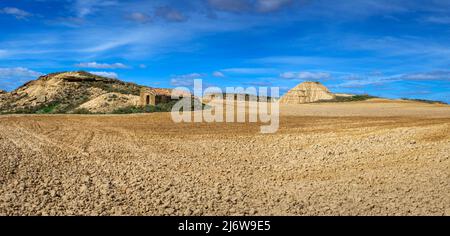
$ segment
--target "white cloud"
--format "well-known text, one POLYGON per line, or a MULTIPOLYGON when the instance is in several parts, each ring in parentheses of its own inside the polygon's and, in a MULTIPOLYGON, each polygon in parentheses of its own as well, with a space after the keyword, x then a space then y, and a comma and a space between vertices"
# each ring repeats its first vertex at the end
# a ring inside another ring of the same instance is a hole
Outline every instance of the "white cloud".
POLYGON ((114 72, 97 71, 96 71, 89 71, 89 73, 105 77, 110 78, 116 79, 118 78, 118 74, 114 72))
POLYGON ((85 68, 105 69, 124 69, 128 68, 127 66, 121 63, 114 63, 110 64, 106 63, 88 62, 84 62, 86 63, 80 63, 75 65, 76 67, 85 68))
POLYGON ((271 68, 227 68, 220 71, 225 72, 239 74, 266 74, 275 73, 276 71, 275 69, 271 68))
POLYGON ((366 86, 371 85, 381 85, 401 81, 450 81, 450 71, 431 71, 427 72, 412 73, 404 74, 400 74, 388 76, 381 76, 383 75, 375 76, 366 76, 350 75, 344 78, 346 81, 335 86, 337 87, 350 88, 357 88, 366 86))
POLYGON ((14 68, 0 68, 0 78, 2 79, 7 78, 28 77, 35 78, 39 76, 44 75, 40 72, 34 71, 27 68, 21 67, 16 67, 14 68))
POLYGON ((450 24, 450 17, 448 16, 431 16, 426 18, 423 20, 430 23, 443 24, 450 24))
POLYGON ((212 75, 215 77, 220 78, 224 78, 225 76, 222 72, 218 71, 215 71, 215 73, 214 71, 212 75))
POLYGON ((114 0, 76 0, 74 1, 73 10, 77 16, 78 17, 82 18, 95 12, 100 8, 105 7, 115 6, 119 4, 118 1, 114 0))
MULTIPOLYGON (((35 32, 24 32, 20 38, 5 39, 2 43, 3 48, 8 50, 8 54, 1 56, 10 59, 34 59, 45 60, 49 59, 56 60, 70 60, 75 57, 82 61, 91 60, 105 56, 112 58, 139 59, 147 59, 159 54, 166 54, 174 51, 181 52, 197 50, 199 45, 188 42, 211 33, 229 32, 249 28, 263 23, 258 21, 247 21, 243 23, 241 19, 229 18, 224 18, 221 27, 217 27, 217 22, 211 19, 205 20, 205 14, 198 12, 190 12, 188 24, 168 24, 154 19, 154 23, 145 25, 139 24, 130 25, 128 21, 124 24, 124 12, 143 12, 147 9, 151 10, 157 3, 152 1, 145 5, 145 9, 140 3, 122 2, 117 6, 111 6, 111 11, 105 10, 105 14, 94 15, 89 19, 81 18, 84 27, 74 25, 71 29, 66 30, 35 32), (120 15, 115 11, 120 9, 120 15), (39 53, 30 53, 40 51, 39 53)), ((99 6, 93 8, 99 10, 99 6)), ((72 11, 75 9, 72 4, 72 11)))
POLYGON ((258 12, 263 13, 276 11, 280 10, 285 7, 289 4, 295 2, 292 0, 255 0, 257 1, 249 0, 208 0, 209 5, 213 8, 217 10, 240 13, 241 12, 258 12))
POLYGON ((29 68, 20 67, 16 67, 14 68, 0 68, 0 88, 8 90, 14 89, 28 81, 36 79, 38 77, 43 75, 43 73, 28 69, 29 68))
POLYGON ((9 54, 7 50, 4 50, 0 49, 0 58, 3 57, 7 56, 9 54))
POLYGON ((331 64, 335 64, 346 59, 340 58, 325 57, 305 56, 274 56, 270 57, 256 58, 249 61, 252 62, 264 64, 271 64, 292 65, 316 65, 331 64))
POLYGON ((382 85, 388 83, 399 81, 399 79, 396 79, 388 77, 378 77, 358 78, 353 76, 349 81, 346 81, 335 86, 333 87, 352 88, 361 88, 370 85, 382 85))
POLYGON ((433 80, 450 81, 450 71, 431 71, 429 72, 413 73, 400 75, 395 77, 404 80, 433 80))
POLYGON ((160 7, 156 8, 155 13, 156 16, 165 19, 166 21, 173 22, 183 22, 187 20, 187 17, 181 12, 176 9, 170 7, 164 6, 162 7, 160 7))
POLYGON ((246 11, 251 9, 251 5, 249 1, 247 0, 208 0, 209 5, 215 9, 223 11, 236 12, 241 12, 246 11))
POLYGON ((170 84, 174 86, 179 86, 188 87, 193 86, 195 78, 196 79, 201 79, 204 75, 205 74, 195 73, 190 73, 192 74, 178 75, 171 78, 170 84))
POLYGON ((11 15, 17 18, 18 19, 24 19, 32 15, 32 14, 28 12, 17 8, 11 7, 6 7, 2 9, 0 9, 0 13, 5 14, 11 15))
POLYGON ((303 72, 285 72, 281 74, 280 75, 281 78, 288 79, 292 79, 311 80, 316 80, 327 79, 331 78, 331 75, 329 73, 323 72, 309 72, 305 71, 303 72))
POLYGON ((134 12, 130 14, 126 17, 126 18, 133 21, 144 24, 149 22, 151 21, 151 17, 148 15, 144 13, 138 12, 134 12))
POLYGON ((246 82, 242 84, 250 86, 263 87, 268 87, 273 85, 273 83, 268 81, 254 81, 250 82, 246 82))
POLYGON ((189 73, 191 74, 180 75, 174 76, 174 78, 189 79, 197 79, 202 77, 205 75, 198 73, 189 73))
POLYGON ((284 7, 293 2, 292 0, 258 0, 257 3, 257 10, 261 12, 270 12, 279 10, 284 7))

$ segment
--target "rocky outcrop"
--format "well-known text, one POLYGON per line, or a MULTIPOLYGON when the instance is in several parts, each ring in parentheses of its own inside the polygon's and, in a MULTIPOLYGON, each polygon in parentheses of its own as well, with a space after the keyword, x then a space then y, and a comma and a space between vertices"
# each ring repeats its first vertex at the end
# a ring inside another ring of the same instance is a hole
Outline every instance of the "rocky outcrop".
POLYGON ((335 95, 330 92, 325 86, 318 82, 303 82, 287 92, 280 100, 279 102, 283 104, 298 104, 315 102, 325 100, 331 100, 335 98, 335 95))

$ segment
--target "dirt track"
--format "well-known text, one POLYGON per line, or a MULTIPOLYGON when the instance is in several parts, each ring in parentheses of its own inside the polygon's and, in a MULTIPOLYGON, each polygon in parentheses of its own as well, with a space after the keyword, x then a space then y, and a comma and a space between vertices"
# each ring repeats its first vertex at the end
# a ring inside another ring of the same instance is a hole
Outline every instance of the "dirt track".
POLYGON ((450 215, 450 108, 446 106, 375 102, 369 103, 303 105, 283 108, 279 133, 267 135, 259 133, 259 124, 229 124, 225 123, 205 124, 174 124, 168 114, 109 116, 58 115, 50 116, 0 116, 0 215, 188 215, 424 215, 450 215))

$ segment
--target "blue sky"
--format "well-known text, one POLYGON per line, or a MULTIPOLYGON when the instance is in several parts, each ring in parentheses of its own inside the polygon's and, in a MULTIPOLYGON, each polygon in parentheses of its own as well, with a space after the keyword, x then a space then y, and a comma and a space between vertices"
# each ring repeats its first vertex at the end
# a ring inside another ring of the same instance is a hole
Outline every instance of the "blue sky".
POLYGON ((417 1, 413 0, 296 0, 195 0, 185 1, 133 0, 0 0, 0 89, 10 90, 39 75, 57 71, 84 70, 150 86, 161 87, 190 86, 193 79, 202 78, 205 84, 219 86, 279 86, 282 94, 302 81, 313 80, 322 82, 334 92, 353 93, 365 93, 392 98, 406 97, 439 100, 450 102, 450 0, 417 1))

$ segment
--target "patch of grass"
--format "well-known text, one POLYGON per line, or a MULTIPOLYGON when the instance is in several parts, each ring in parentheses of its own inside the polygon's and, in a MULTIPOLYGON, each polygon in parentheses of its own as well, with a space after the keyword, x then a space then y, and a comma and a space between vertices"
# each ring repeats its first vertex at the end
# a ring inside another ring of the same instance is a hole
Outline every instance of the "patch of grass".
POLYGON ((6 112, 2 112, 2 114, 50 114, 57 113, 56 111, 60 104, 56 102, 52 102, 50 103, 37 106, 33 106, 25 107, 19 109, 13 110, 6 112))
POLYGON ((36 113, 37 109, 34 107, 26 107, 24 108, 18 109, 5 112, 2 112, 2 114, 32 114, 36 113))
POLYGON ((421 99, 417 99, 405 98, 401 98, 402 100, 413 101, 425 103, 432 104, 448 104, 442 101, 433 100, 421 99))
POLYGON ((35 112, 35 113, 40 114, 48 114, 55 113, 55 112, 59 106, 59 104, 57 103, 53 103, 43 107, 35 112))
POLYGON ((376 96, 372 96, 367 94, 363 94, 363 95, 343 96, 336 96, 336 98, 331 100, 321 100, 317 102, 350 102, 359 101, 363 101, 374 98, 378 98, 376 96))
POLYGON ((143 107, 137 106, 128 106, 126 107, 118 108, 111 113, 116 114, 125 114, 142 113, 149 113, 154 109, 149 107, 155 107, 153 106, 147 106, 143 107))
MULTIPOLYGON (((155 105, 157 106, 148 105, 143 107, 141 106, 130 106, 117 109, 112 112, 114 114, 124 114, 143 113, 164 112, 169 112, 171 111, 173 107, 178 101, 174 100, 166 103, 162 103, 155 105)), ((191 100, 191 111, 194 110, 193 100, 191 100)), ((208 107, 204 104, 202 104, 202 109, 206 109, 208 107)))
POLYGON ((159 110, 165 112, 169 112, 171 111, 173 107, 178 101, 169 101, 171 102, 157 104, 156 107, 159 110))
POLYGON ((362 94, 364 95, 356 95, 349 97, 337 96, 336 99, 339 102, 346 102, 359 101, 363 101, 374 98, 378 98, 377 97, 366 94, 362 94))

